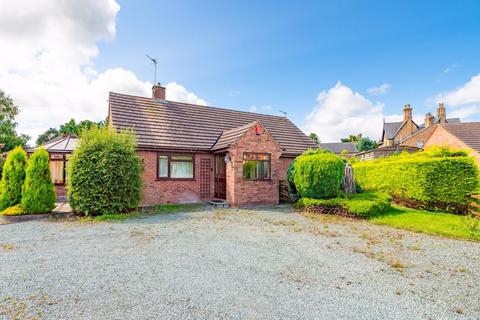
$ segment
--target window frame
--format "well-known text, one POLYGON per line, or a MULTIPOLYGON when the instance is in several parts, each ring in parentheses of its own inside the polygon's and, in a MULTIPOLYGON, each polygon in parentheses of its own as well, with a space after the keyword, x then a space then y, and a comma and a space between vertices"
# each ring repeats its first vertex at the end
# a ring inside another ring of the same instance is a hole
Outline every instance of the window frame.
POLYGON ((174 152, 170 153, 166 153, 162 152, 163 153, 157 153, 156 170, 156 180, 161 181, 192 181, 196 180, 195 169, 195 153, 178 153, 174 152), (171 162, 192 162, 192 167, 193 173, 192 178, 171 178, 171 162), (167 169, 168 173, 167 177, 159 177, 160 171, 160 159, 161 155, 167 157, 167 169), (192 158, 192 161, 186 160, 172 160, 172 157, 176 156, 188 156, 192 158))
POLYGON ((66 155, 68 155, 65 153, 49 153, 49 165, 50 167, 50 162, 63 162, 63 166, 62 175, 63 182, 58 183, 54 181, 53 180, 52 172, 50 172, 51 177, 52 179, 52 183, 55 185, 61 186, 66 185, 67 181, 67 167, 68 159, 66 155), (62 158, 57 158, 51 156, 56 156, 61 154, 62 158))
POLYGON ((271 173, 271 154, 269 153, 248 152, 247 152, 243 152, 242 163, 242 177, 244 181, 270 181, 272 180, 271 173), (269 166, 268 171, 268 178, 266 179, 257 178, 251 179, 247 179, 245 178, 243 170, 245 161, 253 161, 268 162, 269 166), (260 155, 267 156, 268 156, 268 160, 260 160, 258 159, 260 155), (255 159, 245 159, 245 156, 249 156, 255 155, 255 159))

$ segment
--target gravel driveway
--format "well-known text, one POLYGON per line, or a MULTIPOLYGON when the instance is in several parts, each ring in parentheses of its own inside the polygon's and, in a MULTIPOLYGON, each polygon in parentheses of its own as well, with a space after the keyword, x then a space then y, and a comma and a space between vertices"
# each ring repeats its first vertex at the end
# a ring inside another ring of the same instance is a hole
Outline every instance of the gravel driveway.
POLYGON ((241 210, 227 209, 156 216, 119 223, 98 223, 34 221, 0 226, 0 319, 480 319, 480 244, 412 233, 343 218, 323 216, 315 219, 304 217, 285 206, 274 209, 241 210))

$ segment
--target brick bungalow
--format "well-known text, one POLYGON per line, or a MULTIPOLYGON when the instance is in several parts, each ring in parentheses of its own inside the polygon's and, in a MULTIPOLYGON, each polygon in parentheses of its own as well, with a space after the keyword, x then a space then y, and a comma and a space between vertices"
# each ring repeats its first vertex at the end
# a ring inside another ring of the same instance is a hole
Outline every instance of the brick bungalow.
POLYGON ((286 179, 286 170, 293 159, 308 148, 315 148, 316 144, 312 141, 286 117, 269 115, 168 101, 165 98, 166 88, 156 84, 152 89, 152 98, 135 96, 110 92, 108 122, 115 130, 134 129, 138 140, 138 153, 142 159, 143 169, 143 191, 141 205, 148 205, 205 201, 217 198, 224 199, 233 207, 262 204, 277 204, 279 200, 279 189, 286 179))
POLYGON ((425 147, 433 146, 437 145, 442 146, 449 146, 458 149, 466 149, 470 150, 472 156, 476 157, 478 163, 480 164, 480 122, 471 122, 467 123, 449 123, 441 124, 435 127, 432 133, 426 141, 425 143, 425 147))

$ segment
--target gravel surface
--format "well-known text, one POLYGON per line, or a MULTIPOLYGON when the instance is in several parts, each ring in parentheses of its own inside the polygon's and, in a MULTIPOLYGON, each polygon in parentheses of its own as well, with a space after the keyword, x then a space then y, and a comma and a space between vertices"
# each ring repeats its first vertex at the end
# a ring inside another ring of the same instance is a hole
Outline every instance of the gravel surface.
POLYGON ((0 319, 480 319, 480 244, 412 233, 338 217, 322 216, 315 219, 302 216, 285 206, 272 209, 241 210, 227 209, 156 216, 119 223, 102 223, 35 221, 0 226, 0 319))

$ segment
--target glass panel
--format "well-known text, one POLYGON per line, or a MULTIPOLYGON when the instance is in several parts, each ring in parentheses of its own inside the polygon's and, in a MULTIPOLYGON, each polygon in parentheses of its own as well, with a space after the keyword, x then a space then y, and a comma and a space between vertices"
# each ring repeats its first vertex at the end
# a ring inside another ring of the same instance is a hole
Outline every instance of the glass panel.
POLYGON ((193 157, 189 155, 174 155, 176 156, 171 156, 171 160, 177 161, 180 160, 193 161, 193 157))
POLYGON ((258 154, 258 160, 269 160, 270 158, 270 154, 258 154))
POLYGON ((256 162, 258 161, 247 160, 249 161, 244 161, 243 166, 243 178, 247 180, 254 179, 256 179, 256 162))
POLYGON ((171 162, 171 178, 193 178, 193 162, 171 162))
POLYGON ((254 153, 244 153, 243 159, 246 160, 255 160, 257 159, 257 155, 254 153))
POLYGON ((161 178, 167 178, 168 176, 168 157, 166 156, 159 156, 159 160, 158 165, 159 165, 158 172, 158 177, 161 178))
POLYGON ((257 175, 256 179, 269 179, 269 162, 265 161, 258 161, 257 164, 257 175))
POLYGON ((58 184, 63 184, 64 182, 63 178, 64 168, 64 162, 62 161, 50 161, 50 167, 51 175, 53 183, 58 184))

